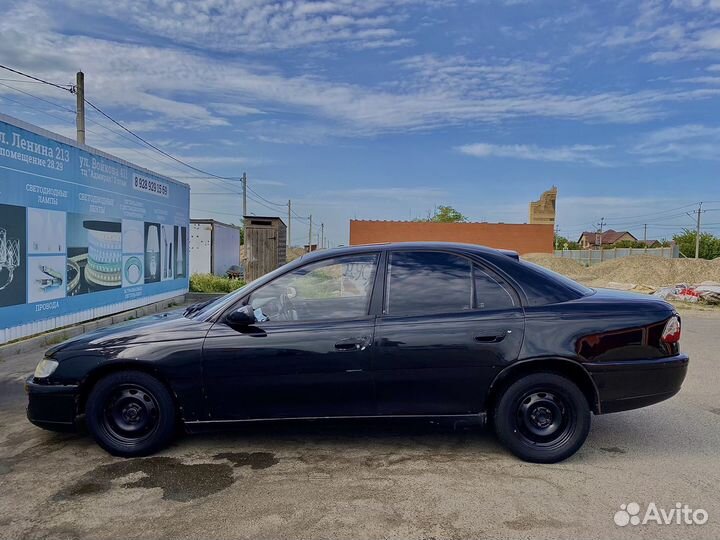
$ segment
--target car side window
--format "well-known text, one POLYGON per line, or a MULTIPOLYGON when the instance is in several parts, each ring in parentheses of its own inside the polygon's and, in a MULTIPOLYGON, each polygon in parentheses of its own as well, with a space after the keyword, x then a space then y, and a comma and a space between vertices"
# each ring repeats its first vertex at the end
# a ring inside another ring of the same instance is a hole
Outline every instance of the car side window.
POLYGON ((472 267, 469 260, 450 253, 426 251, 399 251, 391 253, 389 262, 385 303, 385 313, 392 315, 413 315, 431 313, 453 313, 472 309, 472 267))
POLYGON ((281 276, 252 293, 248 302, 252 307, 259 322, 270 321, 302 321, 359 318, 367 315, 378 258, 378 254, 362 254, 335 258, 308 264, 281 276))
POLYGON ((515 296, 504 286, 479 266, 474 264, 473 270, 473 274, 475 294, 475 308, 481 310, 495 310, 510 309, 516 306, 515 296))

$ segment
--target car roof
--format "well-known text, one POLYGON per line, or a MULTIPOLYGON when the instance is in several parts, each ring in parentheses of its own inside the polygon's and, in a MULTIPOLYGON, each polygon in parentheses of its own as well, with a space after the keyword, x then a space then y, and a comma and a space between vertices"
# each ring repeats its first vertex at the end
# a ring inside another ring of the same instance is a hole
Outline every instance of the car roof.
POLYGON ((421 242, 392 242, 372 244, 366 244, 351 246, 346 246, 316 251, 304 255, 300 258, 305 262, 323 258, 331 255, 336 256, 358 253, 364 253, 374 251, 385 251, 399 249, 442 250, 446 251, 467 252, 471 252, 489 255, 503 255, 508 256, 515 260, 519 259, 518 253, 512 250, 496 249, 475 244, 448 242, 425 241, 421 242))

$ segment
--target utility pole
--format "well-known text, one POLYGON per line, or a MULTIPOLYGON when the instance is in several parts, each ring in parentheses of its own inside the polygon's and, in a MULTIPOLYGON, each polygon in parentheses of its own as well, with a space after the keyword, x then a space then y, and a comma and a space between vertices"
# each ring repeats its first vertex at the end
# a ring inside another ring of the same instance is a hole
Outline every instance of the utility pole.
POLYGON ((243 203, 242 207, 243 211, 243 219, 247 214, 247 176, 245 172, 243 172, 242 180, 243 190, 242 194, 243 196, 243 203))
POLYGON ((75 89, 76 99, 76 118, 77 140, 77 144, 85 144, 85 109, 84 86, 84 73, 80 70, 76 75, 76 85, 75 89))
POLYGON ((598 230, 596 233, 596 245, 600 246, 601 249, 602 245, 602 236, 603 230, 605 223, 605 219, 603 216, 600 221, 597 225, 598 226, 598 230))
POLYGON ((702 201, 699 204, 698 210, 696 211, 697 215, 696 230, 695 255, 695 259, 699 259, 700 242, 701 226, 702 203, 702 201))
POLYGON ((319 244, 322 248, 323 250, 324 248, 324 223, 321 223, 320 241, 319 244))
POLYGON ((288 200, 287 207, 288 205, 288 213, 287 234, 287 248, 291 247, 291 238, 292 240, 291 231, 291 200, 288 200))
POLYGON ((647 224, 644 224, 644 230, 643 239, 644 251, 646 254, 647 250, 647 224))
POLYGON ((309 227, 308 246, 308 252, 312 252, 312 214, 310 214, 309 219, 309 227))
POLYGON ((599 233, 600 234, 596 233, 596 244, 597 244, 600 251, 600 260, 602 263, 603 259, 603 253, 602 240, 603 228, 605 224, 605 218, 601 216, 601 220, 598 224, 599 229, 599 233))

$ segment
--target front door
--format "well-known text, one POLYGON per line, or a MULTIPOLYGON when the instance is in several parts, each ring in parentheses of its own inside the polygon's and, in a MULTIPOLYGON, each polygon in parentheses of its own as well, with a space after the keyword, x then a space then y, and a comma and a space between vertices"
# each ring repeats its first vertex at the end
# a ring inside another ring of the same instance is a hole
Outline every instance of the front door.
POLYGON ((209 419, 222 420, 370 415, 375 414, 375 399, 370 369, 374 326, 374 320, 369 314, 369 307, 378 261, 378 253, 337 257, 307 264, 279 277, 255 291, 240 303, 253 306, 258 321, 251 327, 234 328, 220 321, 213 326, 206 339, 203 352, 205 381, 209 419))
POLYGON ((525 316, 516 293, 496 275, 464 257, 455 254, 436 251, 395 251, 389 257, 383 313, 377 320, 375 335, 375 356, 373 360, 379 413, 390 415, 450 415, 480 412, 490 382, 501 367, 517 357, 522 343, 525 316))

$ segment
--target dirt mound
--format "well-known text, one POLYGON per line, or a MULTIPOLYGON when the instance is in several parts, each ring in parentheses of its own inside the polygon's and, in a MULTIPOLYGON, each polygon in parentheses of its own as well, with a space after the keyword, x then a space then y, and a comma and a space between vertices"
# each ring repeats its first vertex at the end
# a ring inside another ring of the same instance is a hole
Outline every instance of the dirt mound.
POLYGON ((573 279, 581 280, 585 278, 587 268, 572 259, 556 257, 548 254, 538 253, 524 255, 522 258, 526 260, 567 276, 573 279))
POLYGON ((682 259, 671 259, 647 256, 640 256, 636 257, 627 257, 603 262, 592 266, 585 270, 584 280, 591 281, 611 281, 625 283, 639 283, 657 286, 673 285, 679 283, 695 284, 704 281, 715 281, 720 280, 720 265, 708 260, 682 259))
POLYGON ((559 258, 546 254, 530 254, 523 258, 591 286, 604 287, 611 282, 623 284, 640 284, 656 287, 672 285, 681 283, 696 284, 706 281, 720 281, 720 260, 671 259, 649 256, 628 257, 610 260, 587 267, 569 259, 559 258))

